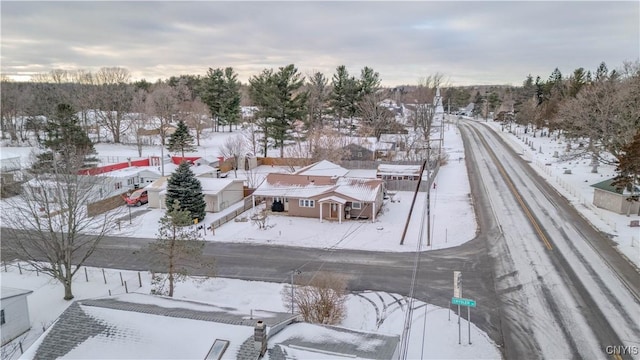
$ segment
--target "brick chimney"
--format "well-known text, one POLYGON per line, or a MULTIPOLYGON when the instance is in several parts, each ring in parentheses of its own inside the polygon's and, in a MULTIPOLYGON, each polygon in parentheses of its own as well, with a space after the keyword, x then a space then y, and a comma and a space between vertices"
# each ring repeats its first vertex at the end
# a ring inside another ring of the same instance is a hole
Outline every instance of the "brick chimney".
POLYGON ((259 320, 256 324, 254 330, 254 343, 255 349, 259 351, 261 357, 265 354, 267 347, 267 341, 266 326, 263 321, 259 320))

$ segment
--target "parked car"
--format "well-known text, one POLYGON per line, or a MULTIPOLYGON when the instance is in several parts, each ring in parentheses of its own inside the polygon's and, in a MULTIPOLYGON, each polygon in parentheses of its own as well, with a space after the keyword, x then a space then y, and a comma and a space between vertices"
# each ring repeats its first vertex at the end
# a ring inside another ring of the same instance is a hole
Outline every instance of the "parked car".
POLYGON ((124 198, 128 206, 140 206, 148 203, 148 194, 147 190, 142 189, 138 189, 133 192, 128 196, 125 196, 124 198))

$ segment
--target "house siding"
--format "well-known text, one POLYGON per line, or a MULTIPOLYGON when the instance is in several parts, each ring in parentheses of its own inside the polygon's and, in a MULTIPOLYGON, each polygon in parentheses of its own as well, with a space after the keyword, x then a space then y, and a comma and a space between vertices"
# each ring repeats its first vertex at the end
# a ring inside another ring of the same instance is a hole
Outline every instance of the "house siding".
POLYGON ((4 310, 5 318, 5 324, 0 325, 1 333, 2 346, 4 345, 30 329, 30 323, 27 300, 27 294, 4 299, 1 300, 1 309, 4 310))
POLYGON ((594 190, 594 195, 593 204, 597 207, 612 211, 618 214, 637 214, 640 210, 640 202, 630 202, 626 200, 629 197, 627 196, 596 188, 594 190))

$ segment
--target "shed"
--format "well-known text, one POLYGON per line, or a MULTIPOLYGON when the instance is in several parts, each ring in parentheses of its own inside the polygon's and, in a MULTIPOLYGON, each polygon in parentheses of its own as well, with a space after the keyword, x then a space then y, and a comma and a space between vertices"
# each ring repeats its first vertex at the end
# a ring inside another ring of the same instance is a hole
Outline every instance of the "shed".
POLYGON ((617 188, 613 185, 614 179, 609 179, 604 181, 591 185, 594 189, 593 204, 598 207, 621 214, 640 214, 640 201, 631 201, 632 196, 636 196, 640 195, 640 187, 635 186, 634 194, 628 191, 617 188))
POLYGON ((217 212, 221 211, 244 198, 244 181, 240 179, 212 178, 198 177, 201 183, 206 205, 205 211, 210 212, 217 212))
POLYGON ((5 287, 1 287, 0 292, 0 323, 2 346, 28 331, 31 327, 27 300, 27 296, 34 291, 5 287))

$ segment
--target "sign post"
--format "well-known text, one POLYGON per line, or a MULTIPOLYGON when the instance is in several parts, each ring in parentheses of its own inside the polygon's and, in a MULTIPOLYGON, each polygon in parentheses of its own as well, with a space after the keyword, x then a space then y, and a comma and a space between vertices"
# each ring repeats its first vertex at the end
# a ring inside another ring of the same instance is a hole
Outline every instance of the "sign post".
MULTIPOLYGON (((454 298, 461 298, 462 294, 462 275, 460 271, 454 271, 454 298)), ((461 344, 461 337, 460 310, 460 305, 458 305, 458 322, 459 332, 459 344, 461 344)))
MULTIPOLYGON (((460 306, 466 306, 468 310, 468 328, 469 344, 471 344, 470 331, 470 308, 472 307, 476 307, 476 302, 475 300, 463 298, 453 297, 451 301, 452 304, 460 306)), ((460 327, 460 323, 459 326, 459 344, 461 344, 460 333, 461 332, 460 327)), ((459 316, 460 318, 460 314, 459 312, 459 316)))

